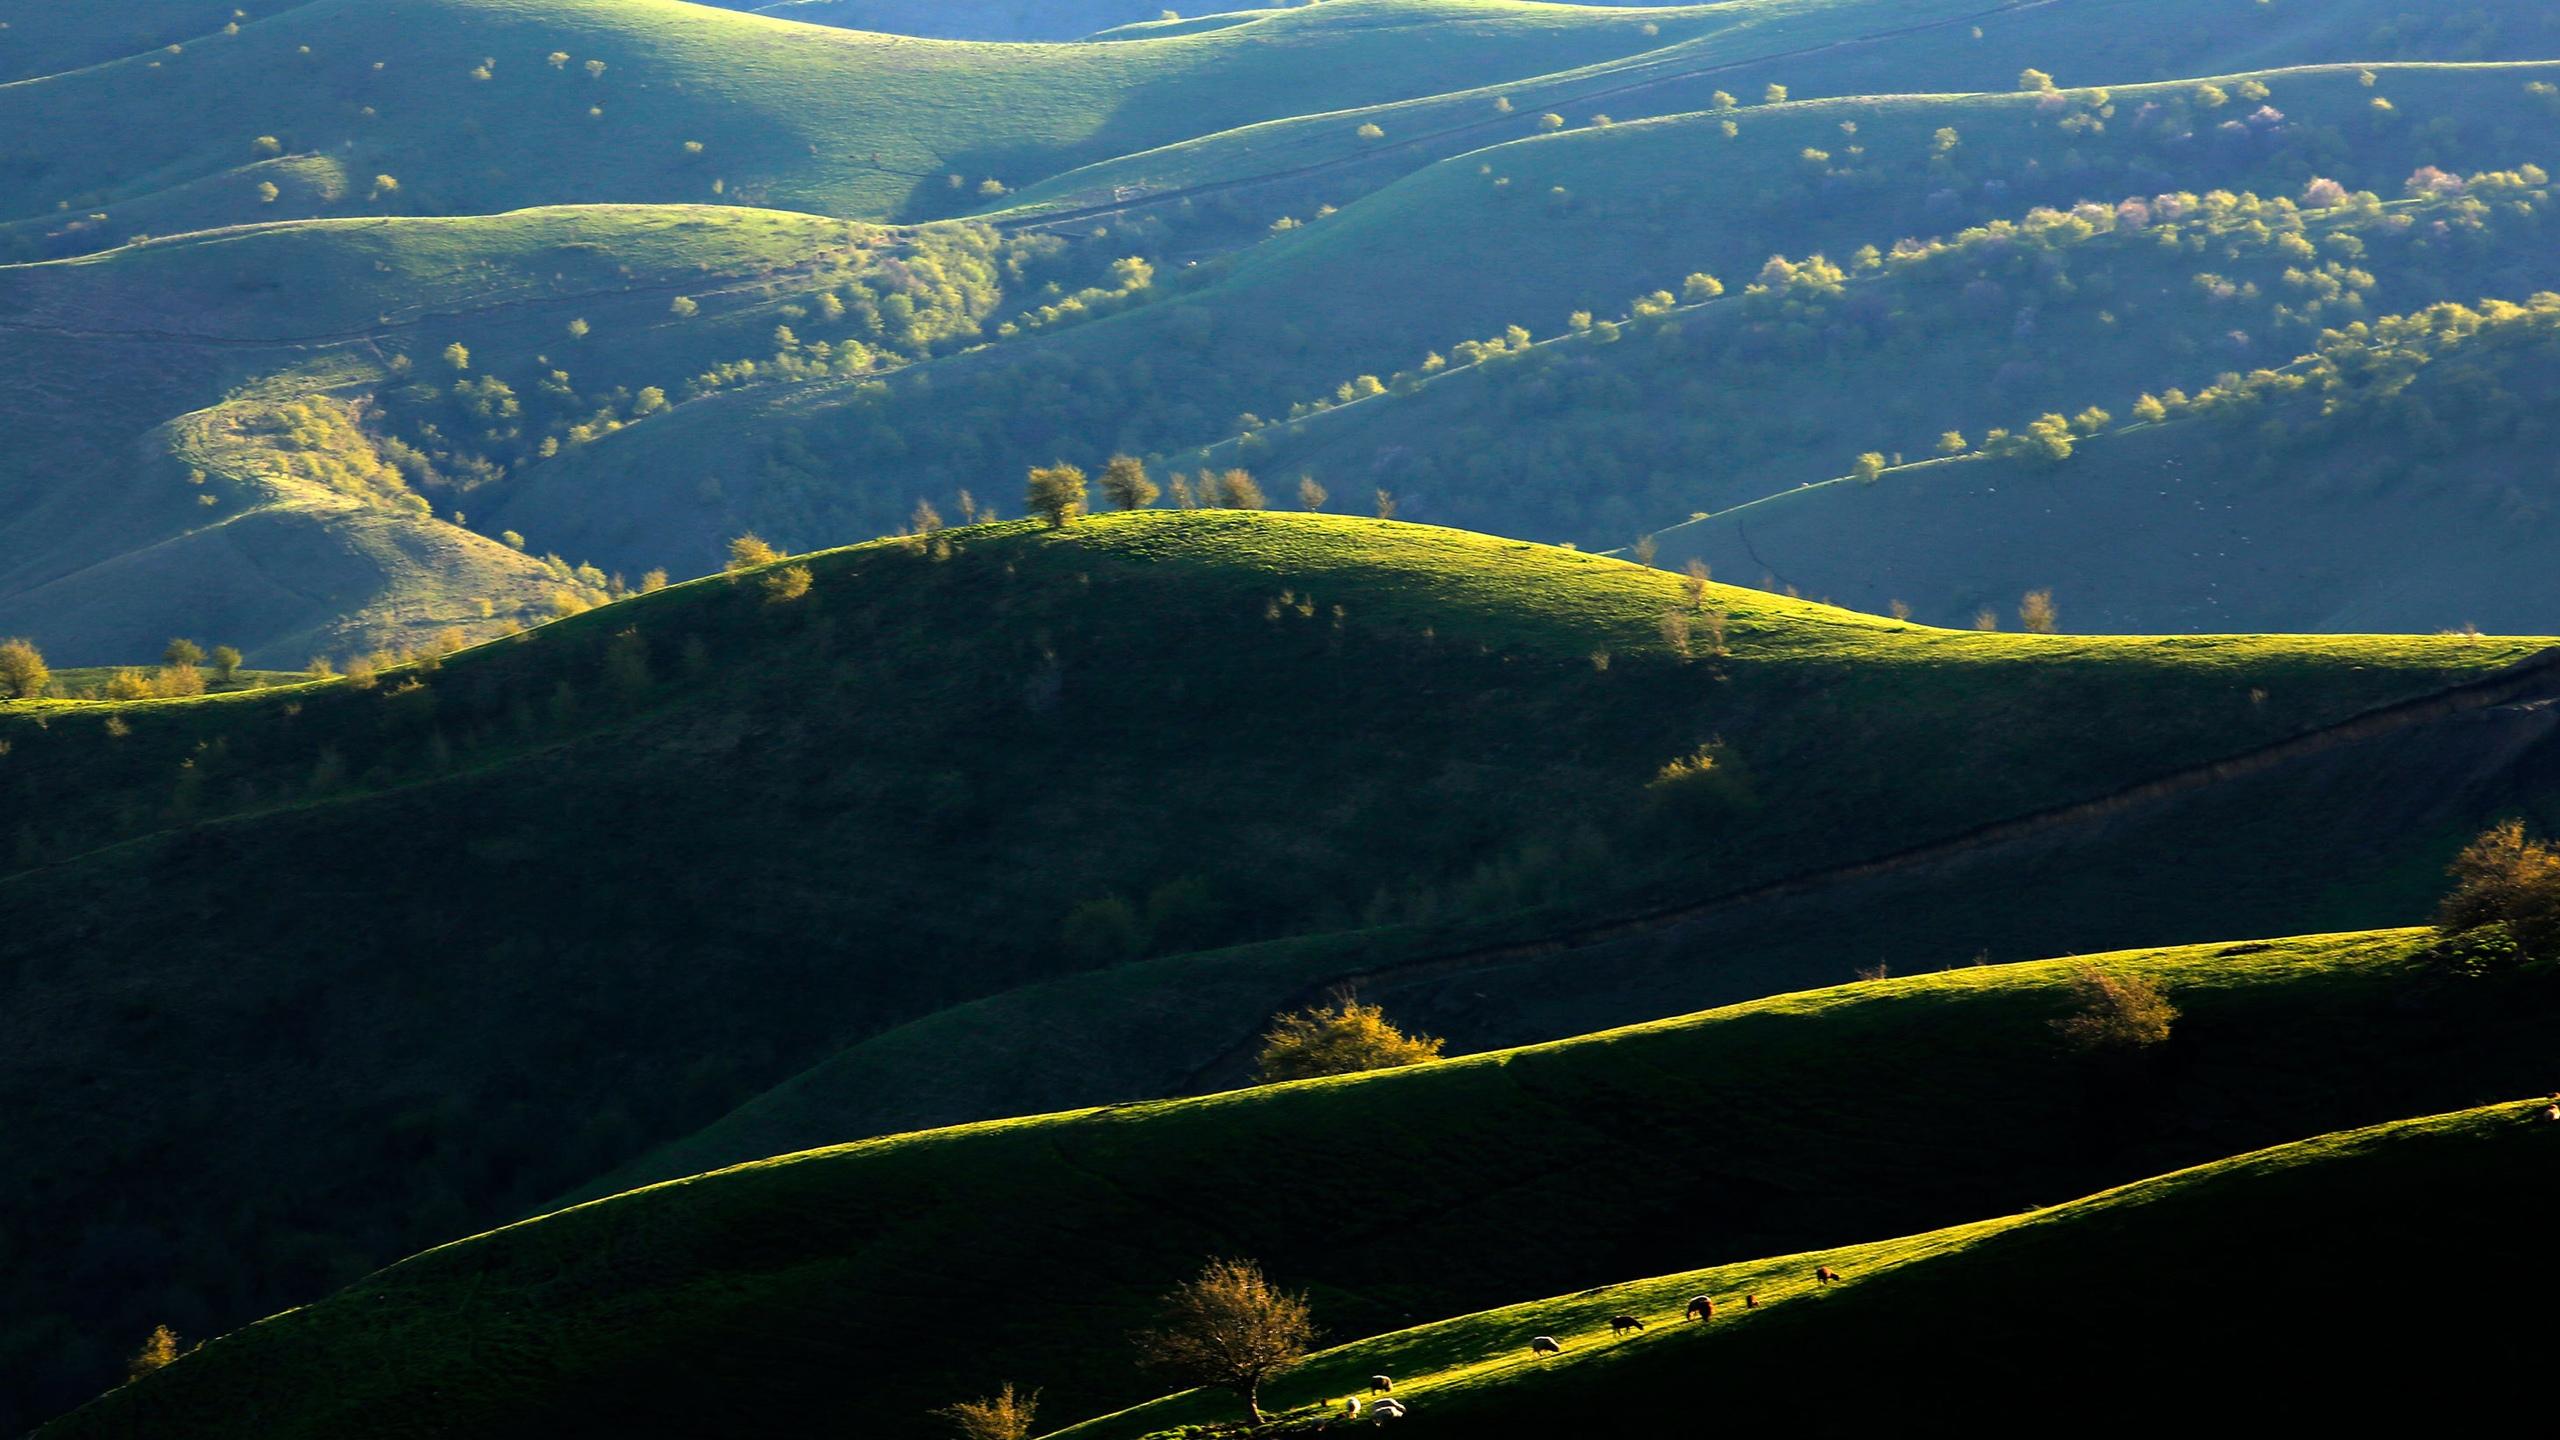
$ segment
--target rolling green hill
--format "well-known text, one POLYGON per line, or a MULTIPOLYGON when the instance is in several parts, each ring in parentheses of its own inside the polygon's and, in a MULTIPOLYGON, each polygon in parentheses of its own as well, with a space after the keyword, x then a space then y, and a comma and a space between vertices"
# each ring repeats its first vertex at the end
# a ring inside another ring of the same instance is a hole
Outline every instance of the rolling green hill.
MULTIPOLYGON (((1057 41, 1077 39, 1119 26, 1158 21, 1169 9, 1145 0, 711 0, 725 8, 752 11, 782 19, 861 30, 954 39, 1000 41, 1057 41)), ((1212 3, 1209 10, 1243 12, 1279 6, 1245 0, 1238 4, 1212 3)))
MULTIPOLYGON (((2549 1283, 2533 1198, 2553 1183, 2560 1157, 2538 1099, 2328 1135, 2161 1177, 2063 1205, 1891 1241, 1725 1266, 1488 1312, 1326 1352, 1284 1383, 1289 1398, 1366 1394, 1370 1374, 1392 1374, 1413 1434, 1538 1438, 1579 1433, 1604 1414, 1611 1425, 1672 1427, 1711 1407, 1724 1424, 1771 1423, 1831 1435, 1993 1410, 2068 1415, 2076 1433, 2150 1433, 2210 1411, 2230 1423, 2261 1416, 2285 1425, 2420 1422, 2442 1412, 2454 1376, 2522 1372, 2541 1362, 2540 1338, 2515 1320, 2511 1299, 2549 1283), (1996 1377, 1914 1337, 1959 1337, 1967 1354, 1998 1357, 1996 1377), (1690 1296, 1716 1296, 1718 1315, 1702 1328, 1681 1319, 1690 1296), (1607 1319, 1630 1311, 1659 1327, 1615 1341, 1607 1319), (1533 1360, 1525 1342, 1544 1333, 1566 1343, 1559 1358, 1533 1360), (1819 1264, 1850 1277, 1826 1289, 1811 1278, 1819 1264)), ((1061 1440, 1108 1440, 1226 1416, 1218 1402, 1188 1396, 1060 1431, 1061 1440)))
POLYGON ((0 177, 0 217, 9 239, 44 254, 101 248, 147 227, 162 234, 267 216, 475 212, 583 202, 744 203, 877 219, 934 219, 982 206, 981 184, 1018 187, 1075 165, 1259 121, 1484 84, 1657 48, 1706 27, 1708 10, 1638 12, 1467 0, 1338 0, 1154 42, 1035 47, 931 41, 800 24, 671 0, 314 0, 224 35, 0 89, 0 132, 23 137, 0 177), (269 173, 290 158, 307 170, 269 173))
POLYGON ((2063 464, 2007 453, 1912 465, 1869 487, 1852 481, 1787 492, 1665 532, 1662 552, 1672 564, 1697 554, 1731 575, 1761 577, 1879 609, 1906 593, 1922 614, 1949 624, 1986 607, 2002 620, 2026 589, 2053 586, 2073 628, 2175 629, 2243 625, 2312 630, 2512 625, 2543 608, 2539 565, 2552 476, 2543 421, 2560 386, 2560 298, 2543 292, 2527 307, 2488 303, 2355 323, 2272 380, 2293 386, 2108 429, 2063 464))
MULTIPOLYGON (((85 1317, 37 1332, 38 1374, 96 1375, 116 1334, 167 1321, 201 1333, 340 1283, 366 1264, 523 1212, 894 1026, 1057 975, 1241 942, 1406 925, 1383 953, 1434 954, 1434 926, 1544 907, 1533 935, 1618 907, 1684 904, 1895 851, 2257 748, 2496 672, 2536 646, 2419 639, 2164 642, 1934 632, 1718 587, 1728 655, 1706 656, 1714 615, 1697 613, 1686 660, 1665 639, 1662 612, 1689 604, 1678 579, 1618 562, 1411 525, 1224 511, 1099 517, 1060 535, 1016 525, 818 556, 809 595, 776 604, 757 579, 679 585, 410 672, 199 702, 16 705, 0 712, 0 806, 13 820, 0 899, 9 1147, 55 1181, 8 1206, 64 1243, 17 1266, 23 1312, 85 1317), (1658 772, 1705 745, 1719 768, 1663 789, 1658 772), (184 1174, 189 1205, 158 1200, 184 1174)), ((1340 965, 1317 954, 1239 983, 1227 1002, 1239 1031, 1340 965)), ((2223 859, 2202 924, 2257 887, 2280 910, 2301 892, 2243 853, 2223 859)), ((2384 846, 2401 866, 2433 867, 2479 818, 2471 810, 2384 846)), ((1552 989, 1504 1023, 1565 1033, 1580 986, 1552 989)), ((968 1119, 1016 1107, 985 1100, 968 1046, 950 1081, 968 1119)), ((1183 968, 1132 977, 1133 1006, 1178 1005, 1183 968)), ((2517 791, 2495 767, 2444 793, 2492 807, 2517 791)))
POLYGON ((2058 1052, 2045 1020, 2062 1012, 2066 964, 1975 969, 1800 995, 1550 1046, 1356 1077, 907 1136, 753 1165, 573 1209, 420 1255, 322 1302, 239 1332, 48 1430, 50 1436, 147 1434, 179 1417, 199 1434, 544 1434, 642 1424, 667 1435, 793 1430, 841 1413, 855 1363, 866 1430, 923 1435, 927 1405, 1007 1379, 1049 1387, 1052 1416, 1073 1419, 1138 1391, 1122 1334, 1146 1318, 1148 1299, 1213 1253, 1253 1255, 1313 1299, 1335 1335, 1376 1334, 1526 1294, 1836 1246, 2048 1201, 2258 1145, 2414 1109, 2467 1105, 2537 1084, 2555 991, 2547 968, 2458 982, 2436 971, 2406 934, 2106 957, 2099 964, 2156 976, 2185 1014, 2168 1049, 2128 1071, 2058 1052))

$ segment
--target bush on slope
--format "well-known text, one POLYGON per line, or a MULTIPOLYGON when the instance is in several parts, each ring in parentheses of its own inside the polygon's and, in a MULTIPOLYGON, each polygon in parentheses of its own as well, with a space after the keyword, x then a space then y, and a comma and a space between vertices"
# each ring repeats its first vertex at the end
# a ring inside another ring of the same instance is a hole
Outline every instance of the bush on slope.
POLYGON ((925 1434, 927 1406, 1008 1378, 1050 1386, 1054 1414, 1092 1411, 1137 1389, 1123 1335, 1206 1252, 1254 1255, 1286 1284, 1308 1286, 1336 1335, 1391 1329, 1493 1300, 1908 1231, 2091 1189, 2300 1133, 2509 1093, 2531 1084, 2555 995, 2548 970, 2459 983, 2438 979, 2406 934, 2102 958, 2161 977, 2186 1015, 2165 1051, 2125 1070, 2058 1055, 2047 1021, 2065 1009, 2072 964, 1968 970, 1792 997, 1550 1046, 1358 1077, 910 1136, 748 1166, 584 1206, 420 1256, 321 1303, 244 1331, 57 1426, 51 1436, 138 1435, 178 1414, 200 1433, 536 1434, 644 1423, 666 1435, 793 1429, 857 1407, 881 1434, 925 1434))

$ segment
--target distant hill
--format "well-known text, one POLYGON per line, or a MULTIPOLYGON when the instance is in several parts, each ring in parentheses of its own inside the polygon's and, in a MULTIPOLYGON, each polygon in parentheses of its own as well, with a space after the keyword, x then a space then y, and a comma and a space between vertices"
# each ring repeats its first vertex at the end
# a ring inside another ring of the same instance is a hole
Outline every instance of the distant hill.
MULTIPOLYGON (((1283 1384, 1289 1399, 1322 1396, 1291 1434, 1386 1372, 1409 1411, 1401 1430, 1420 1435, 1543 1437, 1571 1433, 1599 1414, 1631 1427, 1675 1426, 1709 1405, 1730 1424, 1774 1423, 1825 1434, 1910 1423, 1914 1412, 2072 1415, 2075 1432, 2128 1435, 2186 1423, 2200 1411, 2302 1424, 2418 1423, 2441 1409, 2448 1376, 2527 1370, 2541 1358, 2535 1337, 2509 1322, 2508 1290, 2548 1283, 2530 1198, 2552 1183, 2560 1157, 2534 1100, 2323 1136, 2150 1180, 2063 1205, 1877 1244, 1854 1245, 1612 1286, 1400 1333, 1326 1353, 1283 1384), (1913 1338, 1951 1334, 1999 1359, 1997 1381, 1913 1338), (2429 1312, 2425 1323, 2338 1323, 2359 1312, 2400 1313, 2415 1305, 2429 1312), (1621 1340, 1607 1333, 1608 1317, 1631 1311, 1653 1326, 1621 1340), (1701 1327, 1683 1317, 1690 1297, 1715 1297, 1716 1318, 1701 1327), (1546 1333, 1566 1344, 1558 1358, 1531 1358, 1527 1339, 1546 1333), (1848 1278, 1825 1288, 1811 1274, 1823 1264, 1848 1278)), ((1193 1396, 1059 1431, 1071 1440, 1140 1436, 1181 1419, 1225 1419, 1217 1400, 1193 1396)))
MULTIPOLYGON (((642 1424, 669 1436, 795 1429, 842 1409, 845 1365, 862 1359, 864 1426, 887 1437, 930 1434, 927 1407, 1007 1380, 1045 1386, 1052 1420, 1072 1419, 1143 1394, 1125 1339, 1158 1294, 1213 1253, 1252 1255, 1312 1299, 1333 1335, 1371 1335, 1493 1304, 1705 1264, 1734 1266, 1719 1286, 1782 1286, 1758 1256, 1804 1253, 1767 1323, 1859 1312, 1937 1270, 1988 1277, 2013 1243, 2083 1281, 2059 1292, 2088 1296, 2151 1248, 2061 1258, 2033 1236, 2112 1233, 2073 1210, 1840 1256, 1854 1280, 1838 1301, 1798 1293, 1822 1249, 2003 1213, 2293 1136, 2536 1088, 2552 998, 2547 972, 2461 982, 2434 971, 2405 934, 2098 958, 2105 969, 2156 977, 2184 1013, 2167 1049, 2126 1071, 2058 1050, 2047 1020, 2067 1011, 2068 964, 1969 969, 1804 995, 1542 1047, 1373 1075, 915 1135, 747 1166, 566 1211, 415 1257, 324 1301, 232 1335, 44 1432, 53 1437, 144 1435, 180 1416, 199 1435, 534 1435, 642 1424), (1886 1263, 1970 1242, 1978 1261, 1922 1261, 1899 1283, 1886 1263)), ((2461 1196, 2512 1195, 2486 1215, 2528 1214, 2549 1164, 2546 1134, 2499 1140, 2488 1115, 2406 1132, 2414 1147, 2346 1211, 2301 1210, 2305 1233, 2330 1234, 2328 1214, 2370 1218, 2441 1165, 2461 1196)), ((1391 1336, 1421 1404, 1437 1391, 1436 1369, 1492 1363, 1479 1384, 1517 1375, 1523 1335, 1482 1316, 1450 1336, 1391 1336)), ((2096 1203, 2096 1215, 2192 1214, 2212 1193, 2181 1181, 2096 1203), (2182 1192, 2188 1206, 2153 1212, 2107 1206, 2182 1192)), ((2432 1206, 2413 1205, 2384 1234, 2464 1247, 2506 1230, 2445 1230, 2432 1206)), ((1619 1293, 1605 1289, 1548 1306, 1581 1350, 1619 1293)), ((1289 1404, 1336 1393, 1345 1360, 1280 1389, 1289 1404)), ((1645 1309, 1676 1313, 1680 1280, 1643 1286, 1645 1309)), ((1823 1365, 1819 1339, 1782 1363, 1823 1365)), ((1675 1333, 1635 1343, 1693 1353, 1675 1333)))
MULTIPOLYGON (((380 1259, 527 1211, 890 1029, 1037 982, 1257 939, 1317 947, 1226 990, 1219 1022, 1158 1041, 1125 1021, 1180 1001, 1191 980, 1167 958, 1104 1009, 1093 1073, 1126 1076, 1136 1057, 1223 1051, 1350 954, 1428 956, 1476 926, 1513 941, 1860 862, 2250 751, 2496 674, 2538 646, 2440 639, 2165 642, 1944 633, 1711 586, 1680 656, 1662 618, 1691 604, 1677 578, 1615 561, 1421 527, 1316 515, 1160 513, 1095 518, 1059 536, 1021 524, 815 556, 808 595, 774 602, 758 576, 672 587, 411 671, 200 702, 15 705, 0 713, 0 804, 13 819, 0 898, 10 1148, 60 1179, 18 1210, 65 1246, 18 1269, 26 1311, 69 1316, 20 1373, 97 1375, 124 1330, 221 1328, 340 1283, 380 1259)), ((2524 780, 2481 755, 2471 784, 2412 790, 2457 805, 2359 861, 2366 916, 2415 918, 2371 867, 2428 872, 2524 780)), ((878 1098, 914 1103, 946 1086, 967 1119, 1006 1111, 987 1078, 1060 1062, 1036 1029, 990 1064, 974 1038, 878 1098)), ((2259 894, 2281 915, 2302 898, 2245 849, 2222 857, 2190 923, 2213 924, 2259 894)), ((1602 981, 1512 998, 1499 969, 1472 982, 1532 1035, 1571 1034, 1602 981)), ((1908 904, 1841 912, 1832 935, 1903 924, 1908 904)), ((1128 1082, 1121 1096, 1181 1088, 1179 1075, 1128 1082)), ((1656 1015, 1680 985, 1637 988, 1656 1015)), ((1804 969, 1734 974, 1787 987, 1804 969)))

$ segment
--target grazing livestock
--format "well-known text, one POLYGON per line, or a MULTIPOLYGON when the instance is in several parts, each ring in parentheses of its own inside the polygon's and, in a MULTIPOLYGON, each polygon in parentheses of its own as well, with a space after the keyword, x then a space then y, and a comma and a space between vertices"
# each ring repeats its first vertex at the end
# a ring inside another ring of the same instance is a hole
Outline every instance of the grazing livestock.
POLYGON ((1355 1421, 1361 1418, 1363 1414, 1363 1402, 1358 1396, 1346 1397, 1345 1403, 1347 1418, 1355 1421))
POLYGON ((1715 1303, 1710 1296, 1700 1295, 1693 1298, 1688 1304, 1686 1312, 1690 1318, 1702 1321, 1711 1320, 1715 1309, 1715 1303))
POLYGON ((1815 1273, 1815 1277, 1819 1283, 1826 1286, 1843 1278, 1840 1274, 1829 1267, 1826 1265, 1818 1267, 1815 1273))
POLYGON ((1561 1345, 1552 1337, 1541 1335, 1532 1338, 1531 1347, 1534 1355, 1560 1354, 1561 1345))
POLYGON ((1747 1309, 1757 1309, 1757 1299, 1756 1292, 1746 1295, 1745 1305, 1747 1309))
POLYGON ((1373 1394, 1380 1394, 1392 1391, 1393 1385, 1392 1379, 1385 1375, 1373 1375, 1369 1381, 1370 1389, 1373 1394))
POLYGON ((1623 1314, 1612 1317, 1610 1323, 1614 1334, 1622 1335, 1629 1330, 1642 1331, 1646 1328, 1644 1322, 1636 1316, 1623 1314))
POLYGON ((1406 1408, 1402 1402, 1391 1397, 1376 1401, 1370 1408, 1374 1420, 1402 1419, 1406 1414, 1406 1408))

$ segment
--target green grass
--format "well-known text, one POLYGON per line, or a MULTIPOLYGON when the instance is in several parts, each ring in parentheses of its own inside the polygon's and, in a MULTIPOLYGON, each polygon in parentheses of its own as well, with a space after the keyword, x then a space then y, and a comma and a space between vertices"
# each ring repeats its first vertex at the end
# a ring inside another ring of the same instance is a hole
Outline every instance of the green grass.
MULTIPOLYGON (((1915 843, 2254 747, 2498 668, 2537 647, 2410 638, 2157 640, 1989 636, 1924 629, 1723 589, 1733 655, 1682 663, 1658 634, 1679 582, 1621 562, 1413 525, 1235 512, 1099 517, 1060 535, 1018 525, 962 533, 945 561, 889 542, 811 557, 814 593, 790 606, 717 578, 616 605, 360 689, 343 684, 185 702, 0 708, 6 978, 13 1148, 56 1182, 9 1205, 72 1253, 118 1252, 135 1225, 177 1234, 188 1258, 97 1285, 37 1256, 18 1268, 21 1311, 68 1317, 39 1332, 33 1373, 99 1374, 122 1334, 167 1321, 199 1334, 340 1284, 369 1264, 519 1214, 672 1140, 865 1040, 962 1004, 1113 962, 1061 946, 1064 919, 1084 902, 1180 887, 1201 900, 1153 941, 1161 956, 1260 939, 1332 935, 1335 957, 1392 924, 1394 953, 1430 953, 1452 920, 1541 932, 1617 908, 1693 900, 1915 843), (1692 812, 1647 800, 1658 768, 1720 737, 1733 784, 1692 812), (143 1203, 182 1175, 199 1203, 174 1216, 143 1203)), ((975 1038, 900 1091, 969 1119, 1055 1102, 1039 1083, 1010 1095, 988 1080, 1048 1051, 1036 1005, 998 1012, 1019 1037, 989 1053, 975 1038)), ((1222 992, 1217 1027, 1137 1054, 1226 1047, 1331 960, 1301 952, 1222 992)), ((2288 923, 2298 890, 2276 851, 2234 853, 2191 923, 2211 928, 2247 900, 2288 923)), ((1592 984, 1550 987, 1509 1012, 1513 1033, 1570 1034, 1592 984)), ((1159 959, 1097 1014, 1180 1004, 1185 968, 1159 959)), ((2422 872, 2460 840, 2437 822, 2380 846, 2422 872)), ((2010 904, 2026 945, 2071 911, 2010 904)), ((2511 792, 2500 776, 2461 790, 2486 806, 2511 792)), ((2363 923, 2415 915, 2366 900, 2363 923)))
MULTIPOLYGON (((1535 1438, 1583 1433, 1597 1415, 1614 1427, 1673 1427, 1710 1406, 1724 1424, 1771 1422, 1836 1434, 1907 1423, 1914 1414, 2069 1414, 2085 1433, 2143 1433, 2206 1413, 2360 1425, 2440 1413, 2446 1386, 2539 1363, 2532 1327, 2514 1324, 2513 1300, 2549 1282, 2534 1207, 2560 1162, 2537 1099, 2322 1136, 2152 1179, 2067 1204, 1892 1240, 1698 1270, 1485 1312, 1323 1352, 1272 1389, 1290 1401, 1368 1393, 1369 1375, 1391 1374, 1412 1434, 1535 1438), (1683 1318, 1691 1296, 1715 1296, 1718 1314, 1702 1327, 1683 1318), (1655 1327, 1621 1340, 1608 1317, 1632 1311, 1655 1327), (1526 1340, 1544 1333, 1565 1344, 1560 1357, 1532 1358, 1526 1340), (1950 1363, 1949 1343, 1997 1364, 1950 1363), (1811 1274, 1824 1264, 1849 1278, 1825 1288, 1811 1274), (2281 1394, 2261 1387, 2280 1370, 2281 1394)), ((1229 1418, 1230 1399, 1193 1394, 1059 1431, 1060 1440, 1112 1440, 1229 1418)), ((1339 1403, 1306 1406, 1300 1429, 1339 1403)))
POLYGON ((2073 629, 2221 628, 2235 623, 2279 629, 2436 628, 2512 626, 2542 608, 2535 538, 2548 523, 2546 507, 2525 479, 2539 472, 2547 440, 2539 420, 2560 377, 2549 315, 2528 333, 2439 348, 2409 385, 2366 379, 2337 396, 2282 397, 2238 415, 2122 423, 2057 467, 2019 458, 1968 458, 1906 466, 1870 487, 1845 480, 1784 492, 1663 533, 1662 564, 1698 555, 1730 575, 1762 575, 1860 606, 1908 596, 1922 616, 1951 622, 1984 607, 2004 619, 2025 589, 2052 586, 2073 629))
POLYGON ((317 0, 240 31, 0 91, 0 130, 39 138, 22 165, 0 173, 0 219, 116 209, 188 183, 235 178, 163 228, 200 228, 256 214, 253 141, 271 135, 290 153, 336 157, 352 183, 338 193, 291 191, 271 207, 289 215, 501 210, 553 203, 734 201, 876 219, 930 219, 975 208, 985 178, 1018 187, 1077 164, 1263 120, 1459 88, 1655 48, 1701 26, 1683 14, 1514 5, 1500 0, 1346 0, 1262 16, 1249 25, 1148 42, 1034 47, 917 40, 802 24, 663 0, 317 0), (373 176, 398 179, 397 194, 379 195, 373 176))
MULTIPOLYGON (((1633 1275, 1685 1271, 1837 1247, 2050 1202, 2290 1137, 2534 1089, 2555 993, 2548 968, 2465 982, 2435 974, 2403 933, 2103 957, 2162 980, 2185 1015, 2168 1049, 2126 1070, 2058 1054, 2045 1021, 2063 1010, 2068 963, 1974 969, 1803 994, 1561 1043, 1377 1075, 932 1132, 779 1159, 585 1205, 421 1255, 321 1303, 244 1330, 47 1432, 59 1436, 143 1434, 181 1414, 196 1434, 539 1434, 643 1424, 680 1432, 805 1428, 841 1411, 856 1359, 866 1426, 888 1436, 927 1433, 926 1406, 1009 1379, 1048 1386, 1055 1420, 1085 1416, 1143 1394, 1122 1338, 1158 1293, 1211 1253, 1254 1255, 1286 1284, 1308 1287, 1333 1335, 1359 1336, 1633 1275)), ((1290 1402, 1334 1392, 1332 1370, 1317 1370, 1290 1402)), ((1607 1299, 1583 1295, 1566 1308, 1578 1324, 1607 1299)))

